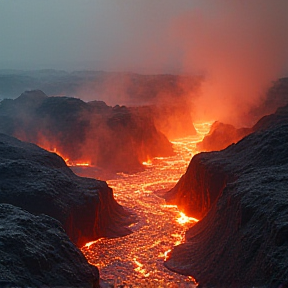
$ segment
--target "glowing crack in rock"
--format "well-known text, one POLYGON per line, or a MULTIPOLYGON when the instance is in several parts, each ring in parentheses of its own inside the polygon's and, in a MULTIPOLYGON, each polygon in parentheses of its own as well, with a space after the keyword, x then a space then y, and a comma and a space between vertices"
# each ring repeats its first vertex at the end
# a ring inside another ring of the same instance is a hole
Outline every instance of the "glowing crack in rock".
POLYGON ((179 211, 176 205, 167 205, 164 199, 157 195, 156 191, 167 191, 173 187, 185 172, 192 157, 197 152, 196 145, 209 131, 211 124, 204 123, 203 127, 199 123, 195 127, 199 134, 173 141, 175 155, 170 157, 157 157, 149 160, 144 171, 133 174, 118 173, 115 177, 106 181, 114 192, 114 196, 120 204, 137 214, 139 221, 130 227, 133 233, 124 237, 109 239, 101 239, 88 243, 81 249, 89 262, 99 268, 101 277, 115 287, 137 287, 162 288, 181 287, 185 288, 197 286, 194 278, 174 273, 164 267, 163 262, 169 258, 169 254, 173 246, 183 243, 186 229, 193 226, 198 220, 192 217, 187 217, 183 212, 179 211))

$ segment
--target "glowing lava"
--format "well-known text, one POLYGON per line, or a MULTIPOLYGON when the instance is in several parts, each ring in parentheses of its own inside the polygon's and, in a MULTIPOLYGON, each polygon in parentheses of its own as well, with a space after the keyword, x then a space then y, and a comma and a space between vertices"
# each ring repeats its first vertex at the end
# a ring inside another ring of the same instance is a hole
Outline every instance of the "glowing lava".
POLYGON ((66 163, 67 166, 87 167, 93 167, 93 165, 91 165, 91 161, 87 160, 72 161, 62 153, 55 147, 52 149, 45 147, 45 145, 38 144, 38 146, 39 146, 46 150, 50 152, 52 152, 56 154, 62 158, 66 163))
POLYGON ((199 220, 195 218, 186 216, 183 212, 180 212, 180 216, 177 220, 178 223, 181 224, 185 224, 191 222, 198 222, 199 220))
POLYGON ((112 239, 103 239, 88 243, 82 247, 82 251, 90 263, 98 266, 101 277, 115 287, 149 287, 153 288, 168 287, 197 287, 193 277, 188 277, 171 272, 164 267, 163 262, 168 259, 171 248, 184 242, 185 230, 194 225, 198 220, 192 217, 187 217, 183 212, 179 211, 176 205, 167 205, 163 198, 159 197, 155 191, 166 191, 173 187, 185 171, 193 155, 198 152, 196 148, 196 143, 200 142, 209 131, 211 124, 205 123, 194 125, 199 133, 195 136, 177 139, 173 143, 176 155, 169 157, 158 157, 143 163, 146 167, 145 171, 130 175, 122 173, 117 174, 114 178, 107 181, 109 186, 113 188, 115 197, 118 202, 136 213, 139 219, 137 223, 130 227, 133 233, 124 237, 112 239))

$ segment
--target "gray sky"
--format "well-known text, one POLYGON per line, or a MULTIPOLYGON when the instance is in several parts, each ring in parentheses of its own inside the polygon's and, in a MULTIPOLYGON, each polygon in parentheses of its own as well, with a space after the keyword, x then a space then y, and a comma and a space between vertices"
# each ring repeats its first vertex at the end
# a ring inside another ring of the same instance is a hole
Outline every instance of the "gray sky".
POLYGON ((88 69, 135 70, 151 72, 180 72, 209 71, 212 62, 214 66, 219 58, 233 63, 235 54, 247 54, 246 62, 251 62, 256 55, 256 63, 268 57, 280 57, 282 62, 287 64, 287 41, 280 38, 286 37, 288 26, 288 0, 282 0, 200 0, 65 0, 0 0, 0 63, 3 68, 23 68, 36 69, 40 68, 75 69, 88 69))
POLYGON ((126 61, 128 62, 126 68, 146 66, 142 58, 158 57, 153 54, 153 46, 164 48, 164 43, 161 43, 161 37, 167 37, 166 26, 174 16, 191 6, 188 1, 184 1, 179 5, 175 2, 161 0, 157 1, 111 0, 9 0, 0 0, 0 62, 3 66, 24 67, 39 68, 43 67, 76 69, 80 67, 97 69, 97 64, 110 65, 112 69, 126 61))
POLYGON ((47 68, 69 70, 90 70, 126 71, 146 73, 200 73, 205 75, 206 81, 198 105, 210 113, 215 112, 215 119, 220 119, 219 115, 235 115, 235 109, 246 111, 248 107, 255 105, 260 101, 261 91, 270 86, 271 82, 282 76, 288 76, 288 0, 283 0, 0 0, 0 68, 37 69, 47 68))

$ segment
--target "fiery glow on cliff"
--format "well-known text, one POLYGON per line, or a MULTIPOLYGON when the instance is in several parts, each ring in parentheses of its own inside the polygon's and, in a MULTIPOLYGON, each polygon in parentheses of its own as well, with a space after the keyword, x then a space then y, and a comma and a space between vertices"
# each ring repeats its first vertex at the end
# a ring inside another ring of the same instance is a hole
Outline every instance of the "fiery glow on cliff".
POLYGON ((40 144, 39 146, 46 150, 54 153, 61 157, 66 163, 68 165, 67 163, 69 163, 69 158, 65 156, 59 151, 58 151, 56 147, 55 147, 52 149, 45 147, 44 147, 40 144))
POLYGON ((48 146, 42 145, 41 143, 37 145, 39 146, 46 150, 50 152, 52 152, 56 154, 62 158, 66 163, 67 166, 71 166, 86 167, 93 167, 93 165, 91 165, 91 161, 82 159, 84 160, 73 161, 69 159, 70 158, 66 156, 65 153, 60 152, 59 149, 58 149, 55 147, 51 149, 50 146, 48 146))

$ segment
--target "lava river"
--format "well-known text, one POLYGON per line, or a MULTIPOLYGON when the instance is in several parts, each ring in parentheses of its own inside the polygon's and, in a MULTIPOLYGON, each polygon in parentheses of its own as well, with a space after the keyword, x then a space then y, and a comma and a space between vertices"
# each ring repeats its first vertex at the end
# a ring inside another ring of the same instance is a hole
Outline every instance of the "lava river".
POLYGON ((115 287, 196 287, 192 277, 183 276, 172 272, 166 269, 163 264, 171 248, 175 245, 182 243, 186 229, 194 225, 197 219, 187 217, 173 205, 165 205, 163 198, 157 196, 156 191, 166 190, 173 187, 185 171, 189 162, 196 152, 196 143, 202 140, 205 134, 209 132, 211 123, 196 124, 197 135, 173 141, 176 156, 161 158, 155 158, 149 163, 144 163, 146 167, 145 171, 130 175, 126 174, 118 174, 112 179, 107 180, 108 185, 113 188, 115 197, 120 204, 132 210, 138 217, 139 221, 130 227, 135 232, 127 236, 114 239, 102 239, 89 243, 82 247, 82 251, 90 263, 95 265, 99 268, 101 278, 115 287))

